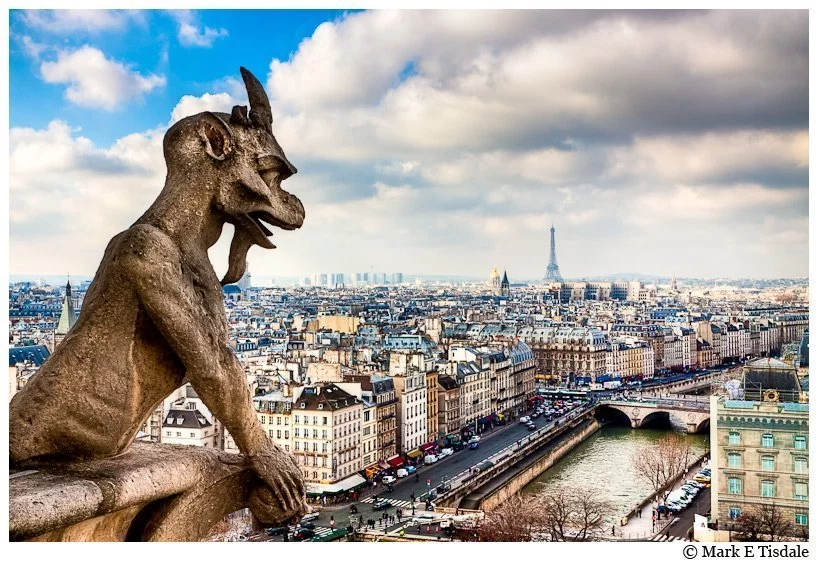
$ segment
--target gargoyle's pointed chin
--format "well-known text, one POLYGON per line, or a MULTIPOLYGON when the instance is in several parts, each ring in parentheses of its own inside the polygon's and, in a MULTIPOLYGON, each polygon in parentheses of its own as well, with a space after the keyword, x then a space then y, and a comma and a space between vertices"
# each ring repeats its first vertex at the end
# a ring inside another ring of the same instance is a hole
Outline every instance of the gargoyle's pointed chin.
POLYGON ((221 282, 222 285, 232 284, 240 280, 246 271, 246 256, 249 249, 253 244, 250 237, 237 229, 232 240, 228 260, 228 269, 221 282))

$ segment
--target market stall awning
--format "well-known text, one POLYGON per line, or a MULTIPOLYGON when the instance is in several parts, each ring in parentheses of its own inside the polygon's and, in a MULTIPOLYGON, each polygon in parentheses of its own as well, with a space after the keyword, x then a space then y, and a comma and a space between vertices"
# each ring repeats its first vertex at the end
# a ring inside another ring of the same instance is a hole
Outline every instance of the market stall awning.
POLYGON ((415 449, 407 453, 407 457, 412 458, 416 458, 421 456, 423 452, 419 449, 415 449))
POLYGON ((395 456, 387 460, 387 463, 392 467, 397 468, 403 465, 404 461, 402 457, 398 456, 395 456))
POLYGON ((436 442, 430 442, 420 446, 420 450, 425 451, 427 451, 436 447, 438 447, 437 446, 436 442))
POLYGON ((334 494, 344 492, 366 483, 366 480, 360 474, 356 474, 335 483, 326 484, 316 483, 307 483, 306 488, 307 494, 334 494))

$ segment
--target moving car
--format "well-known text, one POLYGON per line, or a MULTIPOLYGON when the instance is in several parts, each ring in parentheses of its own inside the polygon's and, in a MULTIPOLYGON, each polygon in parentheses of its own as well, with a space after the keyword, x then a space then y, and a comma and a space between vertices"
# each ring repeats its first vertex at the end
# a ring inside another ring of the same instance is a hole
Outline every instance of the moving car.
POLYGON ((417 469, 415 466, 409 465, 405 467, 405 468, 408 474, 411 475, 415 473, 416 473, 417 469))
POLYGON ((312 523, 310 522, 306 522, 302 520, 298 525, 298 528, 301 529, 315 530, 316 526, 312 523))
POLYGON ((387 475, 383 477, 382 482, 384 485, 388 485, 396 482, 396 478, 390 475, 387 475))
POLYGON ((319 513, 314 511, 305 515, 301 518, 301 522, 305 522, 314 520, 318 518, 319 517, 319 513))
POLYGON ((475 450, 479 448, 479 443, 478 441, 470 440, 468 446, 469 449, 471 450, 475 450))
POLYGON ((526 424, 526 423, 530 422, 530 417, 526 416, 523 416, 519 419, 520 423, 526 424))
POLYGON ((275 536, 282 535, 286 532, 288 528, 284 526, 279 527, 271 527, 264 530, 268 536, 275 536))
POLYGON ((527 426, 528 429, 531 430, 536 430, 537 428, 537 426, 533 423, 528 423, 527 426))
POLYGON ((437 459, 438 461, 446 457, 448 454, 444 452, 440 452, 442 453, 437 454, 437 459))
POLYGON ((376 510, 382 510, 388 508, 392 506, 391 502, 383 499, 373 504, 373 509, 376 510))

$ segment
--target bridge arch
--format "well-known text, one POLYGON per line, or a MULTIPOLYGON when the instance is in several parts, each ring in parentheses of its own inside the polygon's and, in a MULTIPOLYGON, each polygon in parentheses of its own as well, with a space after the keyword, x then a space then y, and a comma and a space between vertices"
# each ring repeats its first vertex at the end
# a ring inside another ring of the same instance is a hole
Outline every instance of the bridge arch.
POLYGON ((645 427, 656 427, 669 428, 671 427, 670 412, 663 410, 656 410, 645 414, 638 427, 642 428, 645 427))
POLYGON ((603 404, 596 409, 595 414, 597 419, 605 423, 610 423, 624 425, 630 427, 634 427, 633 422, 625 410, 621 408, 605 404, 603 404))

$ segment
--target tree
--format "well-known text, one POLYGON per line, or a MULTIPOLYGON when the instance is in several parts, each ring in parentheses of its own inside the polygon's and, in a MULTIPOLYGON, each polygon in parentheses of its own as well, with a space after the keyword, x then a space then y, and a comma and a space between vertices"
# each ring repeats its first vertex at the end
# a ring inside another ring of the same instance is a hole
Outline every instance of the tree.
POLYGON ((736 522, 740 538, 745 541, 789 541, 799 537, 803 537, 805 528, 798 527, 784 515, 779 506, 772 504, 763 504, 754 506, 746 512, 740 515, 736 522))
POLYGON ((516 496, 492 511, 486 513, 479 527, 479 540, 496 542, 509 541, 518 542, 546 539, 552 541, 590 541, 597 538, 606 529, 604 518, 613 512, 612 506, 601 498, 596 491, 585 489, 547 491, 528 496, 516 496))
POLYGON ((632 460, 634 468, 638 475, 647 481, 654 491, 661 495, 663 503, 666 504, 668 494, 666 490, 676 478, 686 470, 690 459, 690 448, 683 435, 674 433, 668 435, 652 445, 640 447, 634 454, 632 460))
POLYGON ((547 536, 550 541, 566 541, 573 542, 594 540, 600 536, 606 528, 604 519, 613 512, 613 506, 602 498, 598 492, 592 489, 558 490, 541 493, 535 497, 537 506, 542 506, 544 515, 542 522, 547 536))
POLYGON ((535 505, 530 503, 530 497, 524 497, 517 495, 491 511, 486 512, 478 527, 478 533, 480 541, 500 542, 517 542, 532 541, 534 532, 538 529, 542 529, 542 509, 535 505))

